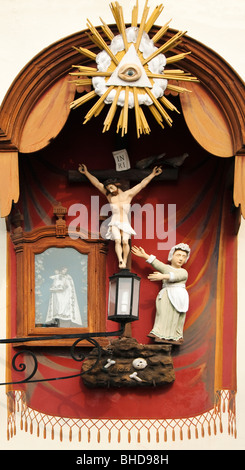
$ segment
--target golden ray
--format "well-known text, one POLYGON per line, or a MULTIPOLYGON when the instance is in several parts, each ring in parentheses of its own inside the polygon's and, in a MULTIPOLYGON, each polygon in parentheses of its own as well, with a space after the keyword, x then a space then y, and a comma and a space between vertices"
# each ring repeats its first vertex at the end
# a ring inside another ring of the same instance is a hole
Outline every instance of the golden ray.
POLYGON ((97 117, 101 112, 105 106, 105 103, 102 101, 98 106, 95 112, 94 113, 94 117, 97 117))
POLYGON ((78 86, 92 85, 92 79, 86 78, 82 79, 81 77, 81 79, 71 80, 70 83, 76 83, 77 86, 80 87, 78 86))
POLYGON ((115 2, 113 5, 113 2, 110 6, 114 17, 116 21, 117 27, 119 32, 122 36, 124 44, 125 50, 127 53, 128 49, 128 43, 126 35, 125 23, 123 14, 123 10, 121 6, 117 3, 119 2, 115 2))
POLYGON ((77 99, 70 104, 70 108, 72 108, 74 109, 88 101, 93 98, 98 96, 94 90, 90 92, 77 99))
POLYGON ((139 107, 140 109, 138 102, 138 94, 137 89, 135 86, 133 90, 134 100, 135 117, 136 123, 137 137, 139 138, 142 133, 141 120, 140 121, 139 107))
POLYGON ((162 12, 164 8, 165 7, 161 4, 162 5, 157 6, 153 12, 152 13, 145 26, 144 30, 147 34, 149 32, 155 22, 162 12))
POLYGON ((167 113, 161 105, 155 96, 151 91, 149 88, 145 88, 146 91, 152 100, 155 106, 160 113, 168 124, 170 125, 168 126, 172 126, 172 122, 173 122, 169 115, 167 113))
POLYGON ((172 111, 176 111, 179 115, 180 114, 180 110, 179 112, 178 109, 164 96, 162 96, 162 97, 158 99, 162 102, 161 103, 165 105, 165 107, 172 111))
POLYGON ((123 136, 127 133, 128 123, 128 108, 129 90, 129 86, 126 86, 125 91, 125 98, 123 110, 123 114, 122 131, 122 136, 123 136))
POLYGON ((168 84, 166 88, 171 91, 179 93, 187 92, 191 93, 191 90, 189 90, 186 88, 181 87, 177 85, 168 84))
POLYGON ((117 134, 122 127, 123 117, 123 113, 124 111, 122 107, 118 121, 117 128, 117 134))
POLYGON ((136 0, 136 4, 133 8, 132 11, 132 15, 131 26, 133 27, 137 27, 138 19, 138 0, 136 0))
POLYGON ((154 105, 155 104, 153 104, 149 106, 149 110, 151 111, 154 117, 160 126, 164 129, 164 126, 162 122, 162 117, 161 115, 154 105))
POLYGON ((93 69, 95 70, 85 71, 87 70, 82 70, 79 72, 70 73, 70 75, 75 76, 85 76, 83 75, 90 76, 96 76, 109 77, 111 76, 111 72, 100 72, 96 70, 98 69, 93 69))
POLYGON ((114 34, 113 33, 109 27, 103 20, 101 17, 100 19, 102 23, 102 26, 101 27, 104 32, 110 41, 114 38, 114 34))
POLYGON ((105 120, 104 122, 104 126, 103 131, 104 132, 109 130, 113 119, 117 108, 117 104, 118 98, 122 88, 120 85, 117 89, 116 94, 109 110, 105 120))
POLYGON ((96 54, 89 50, 84 48, 80 47, 73 46, 73 49, 77 50, 77 51, 83 55, 84 55, 94 60, 96 59, 96 54))
POLYGON ((143 130, 144 134, 149 134, 150 132, 150 128, 144 114, 142 107, 139 107, 140 118, 141 120, 143 130))
POLYGON ((86 36, 88 36, 88 37, 92 43, 93 43, 101 50, 103 50, 103 48, 101 44, 94 35, 89 33, 90 32, 85 31, 86 36))
POLYGON ((118 31, 120 31, 120 24, 118 8, 118 4, 117 2, 115 3, 112 2, 109 6, 110 6, 111 10, 117 25, 118 31))
POLYGON ((175 72, 166 70, 167 71, 161 74, 156 74, 148 72, 147 71, 147 75, 149 78, 173 80, 188 81, 192 81, 199 82, 199 80, 195 77, 189 75, 189 73, 186 73, 182 71, 176 71, 176 74, 175 72))
POLYGON ((127 52, 129 47, 126 35, 125 23, 124 20, 122 7, 120 7, 119 14, 120 25, 121 33, 123 38, 125 49, 126 53, 127 52))
POLYGON ((154 43, 155 44, 167 31, 169 27, 169 25, 171 21, 170 19, 164 26, 162 26, 160 30, 153 36, 152 40, 154 43))
POLYGON ((97 41, 101 44, 101 46, 108 54, 116 65, 119 63, 115 56, 112 52, 109 47, 96 29, 88 19, 87 21, 87 25, 89 28, 93 36, 95 36, 97 41))
POLYGON ((191 50, 190 52, 178 54, 172 56, 167 58, 166 61, 167 64, 171 64, 183 59, 188 55, 191 54, 191 50))
POLYGON ((144 30, 145 25, 149 10, 149 7, 147 7, 148 0, 146 0, 144 8, 140 25, 138 32, 138 34, 135 46, 136 52, 138 52, 139 47, 144 30))
POLYGON ((93 116, 97 111, 99 107, 104 100, 113 88, 113 86, 110 86, 106 91, 99 99, 86 115, 85 117, 84 124, 88 122, 93 116))
POLYGON ((175 34, 175 35, 159 48, 155 51, 149 56, 144 60, 142 61, 142 65, 144 65, 147 63, 159 54, 165 52, 176 45, 176 42, 178 42, 180 38, 181 37, 185 34, 187 33, 185 32, 183 32, 179 31, 179 32, 175 34))

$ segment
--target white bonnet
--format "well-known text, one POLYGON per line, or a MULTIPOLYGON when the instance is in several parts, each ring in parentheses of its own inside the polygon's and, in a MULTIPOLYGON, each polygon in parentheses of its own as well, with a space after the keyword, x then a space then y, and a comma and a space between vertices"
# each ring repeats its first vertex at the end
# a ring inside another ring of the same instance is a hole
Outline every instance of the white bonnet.
POLYGON ((187 258, 185 262, 189 259, 191 250, 188 244, 180 243, 172 247, 169 253, 168 257, 168 261, 171 261, 174 253, 177 250, 181 250, 187 252, 187 258))

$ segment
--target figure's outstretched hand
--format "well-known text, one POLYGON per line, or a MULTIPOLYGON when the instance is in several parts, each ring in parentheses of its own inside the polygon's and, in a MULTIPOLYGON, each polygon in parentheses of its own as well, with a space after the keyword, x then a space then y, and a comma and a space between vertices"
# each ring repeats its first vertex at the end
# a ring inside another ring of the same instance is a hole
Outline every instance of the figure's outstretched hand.
POLYGON ((152 171, 153 175, 156 176, 160 175, 162 172, 162 167, 160 166, 155 166, 152 171))
POLYGON ((166 279, 164 274, 157 271, 154 272, 148 275, 148 279, 151 281, 161 281, 166 279))
POLYGON ((88 172, 87 168, 85 164, 79 164, 78 171, 81 173, 86 174, 88 172))
POLYGON ((149 256, 142 247, 133 246, 131 249, 131 252, 135 255, 139 257, 141 257, 148 260, 149 256))

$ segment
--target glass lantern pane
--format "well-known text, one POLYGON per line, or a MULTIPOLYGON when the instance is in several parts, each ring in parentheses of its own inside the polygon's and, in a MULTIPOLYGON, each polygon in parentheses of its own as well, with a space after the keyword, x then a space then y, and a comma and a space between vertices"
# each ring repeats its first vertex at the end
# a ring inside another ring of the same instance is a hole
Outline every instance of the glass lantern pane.
POLYGON ((118 301, 118 305, 117 314, 120 315, 130 315, 131 299, 132 278, 120 278, 119 282, 118 301))
POLYGON ((108 309, 108 315, 110 316, 115 314, 116 295, 117 282, 114 278, 113 280, 110 281, 109 292, 108 309))
POLYGON ((133 294, 133 299, 132 310, 131 315, 137 317, 138 317, 138 312, 139 300, 140 282, 140 280, 136 279, 134 279, 133 294))

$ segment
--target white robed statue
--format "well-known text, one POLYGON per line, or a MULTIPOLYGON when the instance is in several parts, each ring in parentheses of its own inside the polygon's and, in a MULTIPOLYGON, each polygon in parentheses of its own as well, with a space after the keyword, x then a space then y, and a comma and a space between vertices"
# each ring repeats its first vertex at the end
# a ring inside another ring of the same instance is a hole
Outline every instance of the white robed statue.
POLYGON ((151 281, 162 281, 162 288, 158 294, 156 301, 156 314, 153 327, 148 336, 161 343, 179 344, 183 344, 183 332, 186 315, 189 307, 189 296, 186 287, 186 283, 188 276, 187 271, 182 266, 188 261, 190 254, 190 247, 186 244, 180 243, 172 248, 169 253, 168 260, 171 264, 166 264, 156 259, 154 255, 148 255, 142 247, 132 247, 132 253, 145 259, 155 271, 147 277, 151 281))
POLYGON ((50 276, 53 281, 50 291, 51 292, 46 319, 46 323, 52 323, 56 320, 60 320, 60 326, 67 326, 68 321, 78 326, 82 326, 82 322, 81 315, 78 303, 76 294, 75 287, 72 277, 67 273, 67 268, 64 268, 60 271, 56 270, 54 275, 50 276))

